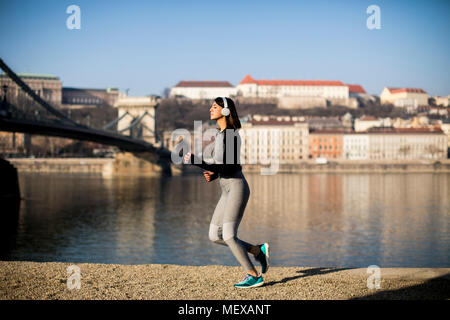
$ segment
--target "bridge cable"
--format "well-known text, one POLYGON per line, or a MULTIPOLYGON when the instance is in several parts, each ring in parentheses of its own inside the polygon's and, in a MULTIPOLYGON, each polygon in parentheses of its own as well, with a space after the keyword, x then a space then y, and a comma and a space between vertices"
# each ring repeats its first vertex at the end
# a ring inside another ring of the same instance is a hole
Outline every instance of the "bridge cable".
POLYGON ((119 132, 123 132, 127 130, 131 129, 141 122, 142 119, 147 115, 148 115, 147 111, 145 111, 141 116, 137 118, 127 127, 123 129, 119 130, 119 132))
POLYGON ((103 125, 103 129, 108 129, 112 127, 125 117, 126 115, 130 115, 131 117, 131 115, 127 110, 122 116, 105 125, 104 127, 103 125))
POLYGON ((67 117, 62 113, 57 110, 40 97, 24 82, 5 64, 0 57, 0 68, 20 87, 36 102, 46 109, 46 110, 55 115, 61 119, 65 120, 78 127, 86 127, 78 123, 67 117))

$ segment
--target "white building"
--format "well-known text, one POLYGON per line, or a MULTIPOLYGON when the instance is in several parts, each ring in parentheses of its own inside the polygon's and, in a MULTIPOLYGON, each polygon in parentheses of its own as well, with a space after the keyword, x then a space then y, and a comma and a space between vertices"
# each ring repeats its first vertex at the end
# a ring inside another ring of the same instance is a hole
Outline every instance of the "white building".
POLYGON ((236 89, 233 85, 226 81, 181 81, 170 90, 170 98, 179 97, 185 97, 191 99, 212 99, 223 96, 230 97, 234 97, 236 94, 236 89))
MULTIPOLYGON (((59 77, 46 74, 38 74, 18 73, 17 76, 24 82, 39 96, 53 106, 59 108, 62 100, 62 83, 59 77)), ((0 76, 0 88, 7 86, 8 99, 28 96, 8 75, 1 73, 0 76)), ((3 94, 3 89, 1 93, 3 94)))
POLYGON ((417 109, 418 105, 418 100, 414 98, 399 98, 394 101, 394 106, 399 107, 403 107, 417 109))
POLYGON ((345 133, 343 136, 343 151, 342 158, 350 160, 365 160, 369 159, 369 135, 366 133, 345 133))
POLYGON ((433 97, 437 106, 447 107, 449 106, 450 96, 450 95, 448 96, 437 96, 433 97))
POLYGON ((256 80, 251 77, 251 75, 247 75, 239 84, 237 87, 237 96, 248 97, 277 98, 292 96, 303 97, 318 97, 328 99, 349 99, 349 87, 340 81, 310 80, 256 80))
POLYGON ((272 116, 255 116, 252 119, 242 125, 241 131, 245 140, 245 147, 241 151, 246 163, 252 164, 261 163, 260 159, 266 159, 277 158, 280 164, 287 163, 298 163, 307 159, 308 155, 308 139, 309 131, 307 122, 302 118, 283 116, 276 117, 272 116))
POLYGON ((441 129, 427 128, 373 128, 368 131, 369 139, 369 160, 443 160, 447 158, 447 137, 441 129))
POLYGON ((445 116, 447 119, 448 115, 448 112, 446 108, 438 107, 430 107, 428 114, 433 115, 438 115, 445 116))
POLYGON ((428 95, 423 89, 417 88, 395 88, 385 87, 382 92, 380 96, 380 100, 382 104, 390 103, 396 106, 401 107, 405 107, 411 109, 415 109, 419 106, 428 106, 428 95))
POLYGON ((447 135, 448 141, 448 148, 450 148, 450 120, 447 119, 446 121, 445 119, 441 125, 441 128, 446 135, 447 135))
POLYGON ((372 116, 365 116, 365 115, 360 118, 355 119, 354 122, 354 130, 357 132, 367 131, 370 128, 375 127, 379 127, 383 126, 383 120, 372 116))

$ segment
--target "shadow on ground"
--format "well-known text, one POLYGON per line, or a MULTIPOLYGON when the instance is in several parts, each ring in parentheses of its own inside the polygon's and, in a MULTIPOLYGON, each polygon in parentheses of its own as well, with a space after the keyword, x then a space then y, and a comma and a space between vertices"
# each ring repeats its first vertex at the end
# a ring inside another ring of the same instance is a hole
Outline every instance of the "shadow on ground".
POLYGON ((450 299, 450 273, 442 276, 430 279, 427 281, 421 284, 393 290, 387 290, 379 291, 373 294, 352 299, 353 300, 446 300, 450 299))
MULTIPOLYGON (((350 300, 446 300, 450 299, 450 273, 430 279, 421 284, 411 286, 399 289, 373 291, 375 293, 364 296, 357 297, 350 300)), ((287 277, 277 281, 266 282, 265 286, 271 286, 284 283, 301 278, 312 276, 321 275, 346 270, 355 269, 353 268, 312 268, 308 269, 297 271, 298 275, 287 277)))
POLYGON ((272 281, 267 283, 266 282, 264 286, 270 286, 282 283, 286 283, 286 282, 301 278, 318 275, 321 275, 334 272, 339 272, 339 271, 352 269, 354 268, 327 268, 317 267, 319 268, 314 268, 296 271, 300 274, 299 275, 290 277, 287 277, 277 281, 272 281))

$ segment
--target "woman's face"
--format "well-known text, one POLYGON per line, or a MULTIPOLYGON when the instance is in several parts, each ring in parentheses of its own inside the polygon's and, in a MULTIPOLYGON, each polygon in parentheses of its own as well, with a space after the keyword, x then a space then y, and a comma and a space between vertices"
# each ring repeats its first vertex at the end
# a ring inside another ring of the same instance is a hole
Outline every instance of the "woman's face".
POLYGON ((222 117, 223 116, 221 112, 221 111, 223 108, 214 101, 211 107, 210 108, 210 119, 212 120, 216 120, 222 117))

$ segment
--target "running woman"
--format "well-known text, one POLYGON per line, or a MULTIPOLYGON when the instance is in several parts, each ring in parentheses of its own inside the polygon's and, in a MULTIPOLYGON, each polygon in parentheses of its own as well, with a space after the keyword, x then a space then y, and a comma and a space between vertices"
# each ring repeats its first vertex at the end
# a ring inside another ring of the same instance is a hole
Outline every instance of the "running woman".
POLYGON ((241 127, 238 115, 233 100, 225 97, 219 97, 214 100, 210 110, 210 120, 216 120, 220 129, 216 134, 214 142, 214 163, 209 164, 189 152, 184 157, 184 163, 196 165, 206 170, 202 173, 208 183, 218 178, 222 193, 213 214, 209 230, 209 239, 215 243, 227 246, 247 273, 241 282, 234 284, 235 287, 242 288, 260 287, 264 284, 262 274, 267 272, 269 265, 269 247, 268 243, 253 245, 242 240, 237 237, 238 226, 243 216, 250 194, 249 186, 242 171, 240 163, 240 149, 241 141, 238 131, 241 127), (254 255, 255 259, 261 264, 261 275, 257 272, 249 257, 248 252, 254 255), (232 162, 229 155, 227 156, 227 152, 232 154, 232 162))

